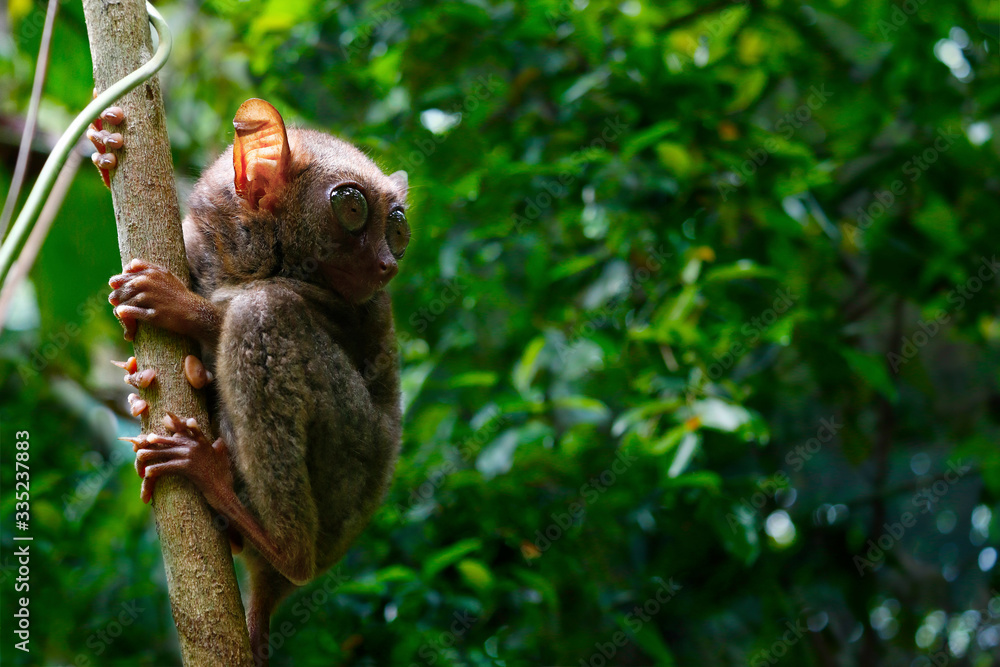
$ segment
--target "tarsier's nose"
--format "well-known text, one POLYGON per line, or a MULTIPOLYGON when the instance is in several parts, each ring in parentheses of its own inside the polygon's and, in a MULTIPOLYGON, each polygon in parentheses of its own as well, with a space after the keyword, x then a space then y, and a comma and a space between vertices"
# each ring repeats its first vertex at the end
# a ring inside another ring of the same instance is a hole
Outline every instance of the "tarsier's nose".
POLYGON ((380 259, 378 263, 379 277, 384 283, 392 279, 398 273, 398 264, 394 259, 389 258, 387 259, 380 259))

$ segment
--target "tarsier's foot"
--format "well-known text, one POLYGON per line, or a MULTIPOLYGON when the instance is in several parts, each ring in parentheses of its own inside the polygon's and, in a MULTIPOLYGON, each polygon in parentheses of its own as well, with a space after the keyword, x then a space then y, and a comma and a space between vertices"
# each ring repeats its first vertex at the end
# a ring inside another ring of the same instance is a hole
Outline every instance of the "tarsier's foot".
MULTIPOLYGON (((146 388, 155 380, 156 373, 154 369, 146 369, 142 371, 138 371, 136 357, 131 357, 126 361, 122 362, 112 360, 112 363, 126 371, 124 381, 137 388, 146 388)), ((130 411, 133 416, 138 417, 148 409, 148 403, 135 393, 128 395, 128 400, 130 411)))
POLYGON ((175 473, 183 475, 192 480, 205 496, 210 505, 218 509, 223 499, 232 494, 233 480, 225 441, 220 438, 213 443, 206 437, 194 419, 182 419, 169 412, 163 421, 171 435, 142 434, 133 438, 120 438, 132 442, 136 457, 135 467, 142 480, 141 499, 148 503, 152 496, 155 479, 165 474, 175 473))
POLYGON ((87 135, 97 150, 92 156, 92 161, 99 169, 106 186, 110 186, 110 171, 118 166, 116 154, 109 151, 121 149, 124 144, 122 133, 108 131, 107 126, 116 126, 122 123, 124 119, 124 111, 119 107, 113 106, 104 110, 88 129, 87 135))
POLYGON ((214 378, 213 374, 205 368, 204 364, 198 358, 193 355, 187 355, 184 360, 184 372, 186 380, 196 389, 200 389, 212 381, 214 378))
POLYGON ((134 340, 138 321, 142 320, 170 330, 185 333, 191 319, 190 293, 180 280, 167 270, 139 259, 133 259, 125 268, 124 273, 113 276, 108 282, 113 289, 108 300, 115 307, 114 313, 124 327, 126 340, 134 340))

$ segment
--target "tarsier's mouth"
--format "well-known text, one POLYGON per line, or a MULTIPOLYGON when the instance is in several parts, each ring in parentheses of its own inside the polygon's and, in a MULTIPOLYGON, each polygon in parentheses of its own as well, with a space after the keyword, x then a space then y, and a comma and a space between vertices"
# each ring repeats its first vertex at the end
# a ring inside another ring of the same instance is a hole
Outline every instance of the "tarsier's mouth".
POLYGON ((356 271, 350 272, 335 266, 326 266, 326 274, 332 288, 348 301, 355 303, 361 303, 368 300, 387 284, 389 280, 382 281, 376 278, 369 276, 368 272, 356 271))

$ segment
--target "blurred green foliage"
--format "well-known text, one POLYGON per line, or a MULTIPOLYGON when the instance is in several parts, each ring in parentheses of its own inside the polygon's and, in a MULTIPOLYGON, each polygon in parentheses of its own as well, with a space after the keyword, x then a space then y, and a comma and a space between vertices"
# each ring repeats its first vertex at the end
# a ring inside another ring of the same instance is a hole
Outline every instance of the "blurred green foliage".
MULTIPOLYGON (((997 546, 1000 524, 997 274, 1000 116, 997 1, 727 2, 335 2, 214 0, 163 3, 177 46, 161 77, 181 194, 231 139, 233 112, 249 96, 268 98, 290 122, 333 131, 364 147, 388 170, 410 171, 412 242, 392 290, 404 360, 405 450, 387 504, 340 567, 290 598, 273 619, 277 665, 993 665, 1000 650, 997 546)), ((106 278, 120 268, 109 195, 89 167, 78 176, 0 339, 2 653, 12 664, 161 665, 179 661, 156 536, 127 452, 113 437, 138 432, 125 407, 126 388, 107 360, 129 356, 106 301, 106 278), (32 654, 13 650, 14 432, 31 431, 32 654)), ((10 0, 0 41, 0 187, 7 189, 29 92, 45 3, 10 0)), ((61 2, 41 116, 40 152, 92 95, 82 8, 61 2)))

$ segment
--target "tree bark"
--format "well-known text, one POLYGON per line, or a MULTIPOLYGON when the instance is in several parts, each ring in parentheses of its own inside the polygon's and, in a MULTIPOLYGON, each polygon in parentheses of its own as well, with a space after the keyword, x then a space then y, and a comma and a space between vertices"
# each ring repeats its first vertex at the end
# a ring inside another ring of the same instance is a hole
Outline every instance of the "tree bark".
MULTIPOLYGON (((203 497, 187 479, 168 475, 156 481, 153 508, 164 559, 169 595, 185 666, 253 666, 245 620, 226 535, 212 526, 212 515, 203 497)), ((119 100, 126 120, 116 129, 124 135, 125 145, 118 153, 118 166, 110 180, 123 266, 137 257, 164 267, 190 286, 162 101, 158 78, 154 77, 119 100)), ((188 385, 182 372, 182 359, 197 350, 192 340, 140 323, 135 340, 135 355, 140 369, 155 368, 157 380, 141 393, 150 406, 142 418, 142 432, 166 433, 161 421, 167 409, 183 417, 193 417, 207 428, 209 423, 204 396, 188 385)), ((152 38, 143 0, 83 0, 97 90, 102 90, 146 62, 152 55, 152 38)))

